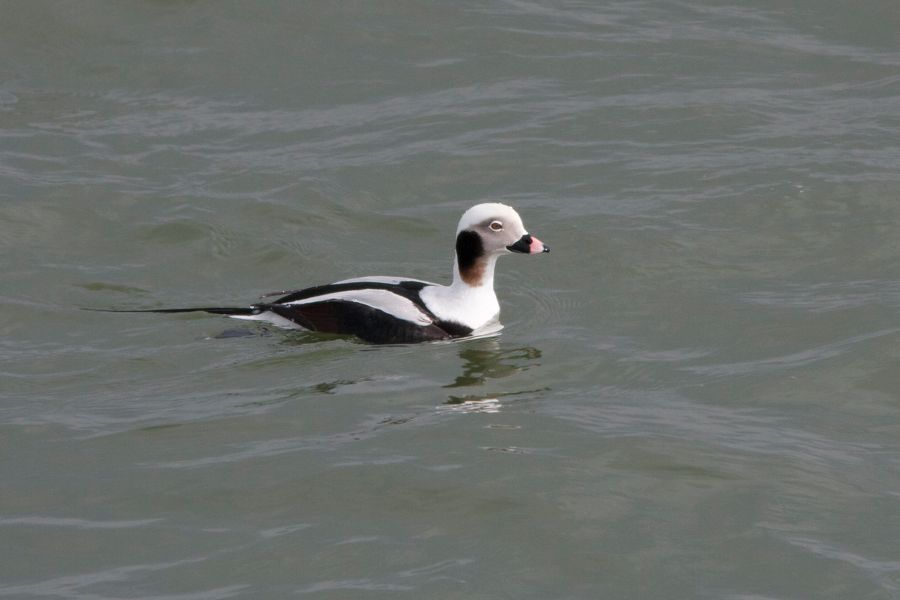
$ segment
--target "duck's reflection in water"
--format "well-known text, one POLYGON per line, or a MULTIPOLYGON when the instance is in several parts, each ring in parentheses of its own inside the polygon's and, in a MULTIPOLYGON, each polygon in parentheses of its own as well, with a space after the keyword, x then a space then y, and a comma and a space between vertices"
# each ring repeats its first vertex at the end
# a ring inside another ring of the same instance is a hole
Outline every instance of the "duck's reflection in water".
MULTIPOLYGON (((486 339, 464 345, 459 353, 462 363, 462 372, 453 382, 443 387, 463 392, 462 388, 482 386, 491 379, 505 378, 539 365, 541 351, 535 347, 503 348, 497 339, 486 339)), ((449 409, 460 412, 498 412, 502 406, 500 399, 505 396, 521 393, 521 391, 505 391, 507 392, 484 394, 451 394, 443 404, 449 409)))

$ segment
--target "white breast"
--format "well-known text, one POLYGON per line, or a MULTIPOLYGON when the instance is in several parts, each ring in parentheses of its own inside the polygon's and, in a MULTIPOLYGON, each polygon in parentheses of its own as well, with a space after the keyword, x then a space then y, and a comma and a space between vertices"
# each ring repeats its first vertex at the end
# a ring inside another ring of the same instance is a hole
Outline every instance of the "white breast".
POLYGON ((435 286, 424 288, 419 294, 428 309, 440 319, 456 322, 472 329, 476 332, 497 322, 499 318, 500 307, 496 296, 492 288, 485 286, 477 288, 461 286, 435 286))

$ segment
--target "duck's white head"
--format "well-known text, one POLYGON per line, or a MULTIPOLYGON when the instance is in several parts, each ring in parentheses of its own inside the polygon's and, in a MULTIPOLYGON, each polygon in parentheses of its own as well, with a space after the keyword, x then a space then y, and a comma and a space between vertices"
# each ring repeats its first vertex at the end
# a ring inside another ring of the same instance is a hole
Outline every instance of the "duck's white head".
POLYGON ((494 262, 498 256, 511 252, 533 254, 549 252, 549 248, 526 230, 519 215, 512 207, 499 203, 484 203, 473 206, 463 214, 458 224, 456 242, 456 262, 458 275, 461 280, 470 286, 480 286, 486 283, 492 284, 494 262))

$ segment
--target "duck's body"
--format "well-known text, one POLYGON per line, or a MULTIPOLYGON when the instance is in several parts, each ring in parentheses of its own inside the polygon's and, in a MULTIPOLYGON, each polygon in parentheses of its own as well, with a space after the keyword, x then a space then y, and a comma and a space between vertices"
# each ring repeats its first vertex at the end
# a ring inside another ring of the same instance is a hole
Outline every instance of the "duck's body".
POLYGON ((422 296, 428 296, 427 289, 444 287, 430 282, 392 277, 363 277, 292 292, 272 302, 252 305, 252 314, 230 315, 236 318, 263 321, 289 328, 298 328, 329 333, 352 333, 365 341, 373 343, 409 343, 447 339, 470 335, 478 329, 473 322, 466 324, 451 319, 443 319, 431 309, 422 296))
POLYGON ((245 308, 202 308, 160 309, 148 311, 169 313, 202 311, 230 316, 234 318, 269 322, 279 326, 329 333, 350 334, 370 343, 409 343, 440 340, 476 335, 499 329, 499 304, 493 288, 494 267, 498 256, 509 252, 530 253, 549 252, 549 248, 527 233, 517 213, 507 205, 491 203, 474 206, 463 215, 458 226, 452 284, 446 286, 416 279, 378 276, 362 277, 289 292, 274 301, 257 303, 245 308))

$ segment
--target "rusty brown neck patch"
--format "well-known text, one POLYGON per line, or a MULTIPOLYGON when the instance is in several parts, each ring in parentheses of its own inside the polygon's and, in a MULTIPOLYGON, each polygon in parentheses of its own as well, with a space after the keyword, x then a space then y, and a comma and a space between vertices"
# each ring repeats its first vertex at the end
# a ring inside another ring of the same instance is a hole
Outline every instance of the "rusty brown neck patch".
POLYGON ((482 285, 485 271, 487 266, 487 262, 483 257, 478 259, 472 264, 468 268, 464 269, 460 266, 459 272, 462 280, 470 286, 477 287, 482 285))
POLYGON ((456 247, 457 262, 459 273, 464 282, 472 286, 481 286, 484 273, 487 266, 484 254, 483 243, 479 234, 473 231, 462 231, 457 235, 456 247))

